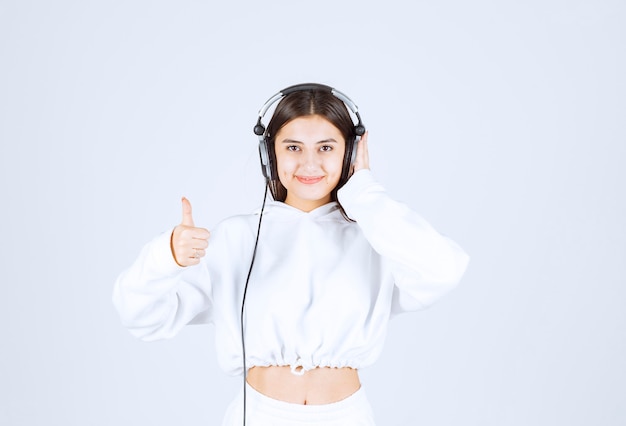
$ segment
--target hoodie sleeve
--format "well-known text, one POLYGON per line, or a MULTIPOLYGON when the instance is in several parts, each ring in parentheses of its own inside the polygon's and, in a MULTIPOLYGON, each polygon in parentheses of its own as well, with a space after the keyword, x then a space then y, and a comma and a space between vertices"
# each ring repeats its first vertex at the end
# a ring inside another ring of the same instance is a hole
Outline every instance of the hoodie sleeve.
POLYGON ((455 287, 462 277, 469 261, 469 257, 455 242, 439 233, 419 215, 403 204, 392 199, 381 185, 374 180, 371 171, 364 169, 356 172, 338 193, 339 200, 349 217, 355 220, 373 248, 389 266, 394 279, 395 286, 392 313, 396 313, 421 309, 432 304, 440 297, 455 287))
POLYGON ((198 265, 183 268, 176 263, 170 249, 170 231, 162 234, 144 246, 135 262, 119 276, 115 284, 113 294, 113 302, 121 318, 122 323, 134 336, 147 341, 169 338, 173 337, 184 325, 191 323, 206 323, 211 321, 210 313, 212 304, 211 291, 211 282, 204 257, 198 265))

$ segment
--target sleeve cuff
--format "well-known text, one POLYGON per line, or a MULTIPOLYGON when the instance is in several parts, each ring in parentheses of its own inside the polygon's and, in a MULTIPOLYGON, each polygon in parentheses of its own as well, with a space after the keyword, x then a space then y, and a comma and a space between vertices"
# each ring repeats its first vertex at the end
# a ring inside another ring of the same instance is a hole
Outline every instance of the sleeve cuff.
POLYGON ((166 276, 170 276, 175 274, 186 268, 177 264, 174 258, 171 248, 171 236, 174 228, 157 236, 153 241, 151 245, 151 256, 155 271, 166 276))
POLYGON ((370 169, 361 169, 353 174, 348 181, 338 192, 338 198, 340 203, 346 210, 349 213, 350 208, 355 205, 361 195, 372 191, 375 192, 385 192, 384 187, 376 181, 370 169))

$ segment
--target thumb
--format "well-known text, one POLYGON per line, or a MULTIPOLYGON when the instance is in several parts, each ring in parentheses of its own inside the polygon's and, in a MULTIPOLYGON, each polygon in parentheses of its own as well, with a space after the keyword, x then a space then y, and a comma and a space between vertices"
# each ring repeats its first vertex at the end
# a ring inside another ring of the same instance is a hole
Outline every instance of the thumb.
POLYGON ((187 226, 194 227, 194 223, 192 215, 192 208, 190 203, 188 199, 184 197, 182 199, 182 220, 181 224, 187 226))

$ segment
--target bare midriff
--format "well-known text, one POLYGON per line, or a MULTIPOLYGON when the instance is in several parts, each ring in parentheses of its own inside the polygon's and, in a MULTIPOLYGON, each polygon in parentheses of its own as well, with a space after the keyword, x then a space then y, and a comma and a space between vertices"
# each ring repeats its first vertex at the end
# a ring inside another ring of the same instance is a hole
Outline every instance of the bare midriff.
POLYGON ((316 405, 327 404, 340 401, 355 393, 360 387, 360 382, 357 370, 350 368, 334 368, 322 367, 309 370, 300 375, 292 374, 290 366, 271 366, 269 367, 252 367, 248 372, 247 381, 250 386, 262 394, 271 398, 291 403, 309 405, 316 405))

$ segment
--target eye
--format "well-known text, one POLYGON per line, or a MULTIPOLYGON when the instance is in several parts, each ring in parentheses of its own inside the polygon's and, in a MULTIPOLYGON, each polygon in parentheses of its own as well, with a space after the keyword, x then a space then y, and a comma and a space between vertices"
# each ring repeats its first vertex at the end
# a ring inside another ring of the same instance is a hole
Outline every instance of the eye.
POLYGON ((296 152, 300 150, 300 147, 296 145, 288 145, 286 148, 287 150, 292 152, 296 152))
POLYGON ((333 147, 330 145, 324 145, 320 147, 320 151, 324 152, 328 152, 333 150, 333 147))

